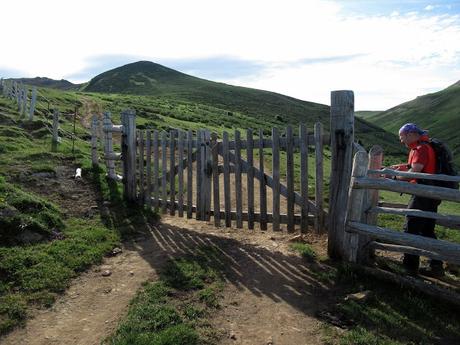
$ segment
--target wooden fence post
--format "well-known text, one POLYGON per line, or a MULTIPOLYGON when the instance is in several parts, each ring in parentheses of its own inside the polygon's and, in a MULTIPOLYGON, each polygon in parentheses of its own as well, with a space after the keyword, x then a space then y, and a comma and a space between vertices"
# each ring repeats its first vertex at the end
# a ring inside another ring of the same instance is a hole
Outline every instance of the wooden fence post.
MULTIPOLYGON (((364 213, 362 214, 363 218, 361 221, 369 225, 377 225, 378 214, 373 212, 368 212, 369 210, 378 206, 379 196, 379 189, 366 189, 363 207, 364 213)), ((368 156, 369 161, 368 170, 381 170, 383 159, 383 148, 375 144, 370 150, 368 156)), ((370 237, 366 236, 359 236, 359 245, 360 251, 358 254, 358 259, 364 262, 372 260, 375 250, 366 245, 370 242, 370 237)), ((381 178, 381 176, 377 174, 368 174, 369 177, 374 178, 381 178)))
POLYGON ((106 164, 108 178, 113 179, 117 178, 115 171, 115 163, 111 156, 113 155, 113 151, 112 130, 111 112, 105 112, 103 121, 104 143, 104 156, 106 164))
POLYGON ((122 126, 123 124, 122 140, 123 173, 124 193, 124 198, 130 202, 134 202, 137 196, 136 193, 136 125, 135 120, 136 116, 134 110, 127 110, 122 113, 122 126))
POLYGON ((31 102, 30 100, 29 117, 29 121, 33 121, 33 118, 35 110, 37 94, 37 88, 35 87, 33 87, 32 91, 31 102))
MULTIPOLYGON (((366 189, 354 189, 352 186, 355 178, 363 177, 367 175, 368 165, 368 156, 366 151, 358 151, 355 155, 353 164, 352 179, 350 182, 350 186, 348 200, 347 216, 345 226, 346 227, 348 221, 362 221, 364 200, 366 189)), ((360 240, 360 236, 354 233, 350 233, 345 231, 343 245, 344 243, 344 249, 345 259, 346 259, 352 262, 362 262, 366 260, 363 257, 364 251, 360 248, 359 244, 365 245, 368 244, 360 240)))
POLYGON ((352 91, 333 91, 331 94, 330 122, 331 140, 331 173, 329 203, 329 220, 328 243, 328 254, 330 258, 337 259, 344 258, 343 245, 348 196, 351 175, 354 132, 354 95, 352 91))
MULTIPOLYGON (((92 119, 91 128, 91 148, 92 166, 94 167, 98 167, 98 154, 97 150, 98 146, 97 135, 99 124, 98 116, 97 115, 93 115, 92 119)), ((30 121, 31 117, 29 117, 30 121)), ((32 115, 33 117, 33 112, 32 115)))
POLYGON ((55 109, 53 111, 53 115, 52 134, 52 142, 55 143, 59 143, 60 141, 60 139, 58 135, 59 129, 59 111, 55 109))
POLYGON ((315 199, 317 210, 315 218, 315 231, 318 233, 322 233, 324 228, 324 216, 323 205, 324 195, 323 190, 324 182, 323 155, 324 157, 323 142, 323 127, 321 123, 317 122, 314 127, 315 147, 315 199))

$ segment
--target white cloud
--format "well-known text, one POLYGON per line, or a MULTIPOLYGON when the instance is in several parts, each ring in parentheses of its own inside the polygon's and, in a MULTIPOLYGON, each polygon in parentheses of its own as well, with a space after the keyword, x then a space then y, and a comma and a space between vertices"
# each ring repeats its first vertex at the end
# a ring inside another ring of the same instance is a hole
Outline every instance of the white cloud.
POLYGON ((106 55, 143 56, 154 61, 161 59, 193 59, 217 56, 229 56, 266 64, 267 70, 253 77, 221 80, 266 89, 313 101, 329 103, 329 92, 335 88, 355 89, 357 106, 362 109, 381 109, 390 107, 414 97, 431 88, 443 88, 459 79, 460 57, 460 17, 453 15, 435 15, 415 13, 403 14, 395 12, 387 16, 345 17, 342 11, 343 2, 313 0, 253 1, 174 0, 164 1, 132 0, 128 2, 119 0, 81 1, 27 0, 19 2, 10 1, 2 4, 2 28, 9 28, 14 34, 2 34, 2 52, 0 60, 0 69, 20 69, 26 77, 39 75, 57 78, 75 74, 88 67, 91 57, 106 55), (351 60, 299 65, 299 60, 359 55, 351 60))
POLYGON ((429 11, 430 11, 434 10, 436 6, 431 5, 427 5, 424 9, 424 10, 429 11))

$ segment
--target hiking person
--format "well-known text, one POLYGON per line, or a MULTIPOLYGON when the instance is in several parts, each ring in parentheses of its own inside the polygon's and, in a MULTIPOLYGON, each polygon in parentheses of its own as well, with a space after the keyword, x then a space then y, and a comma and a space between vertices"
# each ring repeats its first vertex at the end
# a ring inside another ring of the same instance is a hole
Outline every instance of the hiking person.
MULTIPOLYGON (((402 126, 399 131, 400 142, 410 149, 407 164, 400 164, 391 166, 394 170, 433 174, 436 174, 436 152, 430 144, 430 140, 427 131, 420 129, 415 123, 407 123, 402 126)), ((404 231, 408 233, 436 239, 435 230, 435 219, 410 216, 406 216, 404 231)), ((412 195, 407 207, 409 209, 415 209, 432 212, 436 212, 441 200, 412 195)), ((404 254, 403 264, 409 274, 418 274, 420 262, 419 256, 410 254, 404 254)), ((430 269, 423 272, 427 275, 438 277, 444 275, 444 270, 442 261, 431 259, 430 264, 430 269)), ((396 180, 408 181, 412 183, 426 184, 431 182, 426 180, 408 179, 397 175, 396 180)))

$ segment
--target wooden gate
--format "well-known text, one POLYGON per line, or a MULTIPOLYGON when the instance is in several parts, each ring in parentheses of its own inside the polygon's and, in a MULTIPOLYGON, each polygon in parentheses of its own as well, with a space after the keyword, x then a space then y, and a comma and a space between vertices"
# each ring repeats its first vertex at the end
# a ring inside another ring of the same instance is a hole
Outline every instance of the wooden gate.
POLYGON ((194 213, 197 220, 209 221, 213 217, 215 226, 219 227, 223 224, 229 228, 235 220, 237 228, 242 228, 245 221, 250 230, 258 224, 261 230, 267 230, 267 225, 271 224, 274 231, 282 230, 280 225, 285 224, 288 231, 293 231, 297 223, 302 231, 306 231, 309 219, 313 221, 316 231, 320 232, 324 225, 325 213, 323 206, 323 144, 329 142, 329 138, 324 136, 321 123, 316 123, 313 134, 308 134, 305 124, 299 126, 298 135, 295 135, 292 127, 288 125, 281 135, 278 128, 273 128, 269 136, 262 129, 254 133, 252 129, 246 130, 246 138, 242 140, 240 131, 235 131, 232 136, 224 131, 220 139, 217 134, 205 129, 194 131, 172 130, 168 132, 153 130, 137 130, 137 183, 139 200, 163 213, 169 211, 171 215, 186 216, 191 219, 194 213), (314 198, 309 199, 308 151, 310 147, 315 147, 315 170, 314 198))

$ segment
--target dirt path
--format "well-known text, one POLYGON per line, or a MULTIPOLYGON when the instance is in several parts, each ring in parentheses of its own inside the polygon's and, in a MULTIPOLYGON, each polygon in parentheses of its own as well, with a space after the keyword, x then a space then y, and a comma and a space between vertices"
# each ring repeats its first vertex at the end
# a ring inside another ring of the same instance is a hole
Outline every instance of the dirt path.
POLYGON ((84 345, 98 344, 116 328, 117 322, 126 311, 129 302, 144 281, 157 279, 156 273, 168 257, 187 252, 202 244, 217 246, 230 261, 230 266, 226 277, 227 283, 223 293, 222 309, 213 316, 213 325, 224 334, 221 344, 278 344, 321 344, 320 323, 314 316, 321 305, 315 297, 323 294, 328 288, 315 280, 307 264, 287 250, 287 235, 264 233, 252 234, 247 231, 231 229, 220 231, 207 223, 165 216, 161 223, 150 226, 150 233, 124 245, 123 252, 117 256, 105 259, 103 265, 95 268, 76 279, 68 290, 57 302, 53 308, 36 312, 25 328, 16 330, 1 342, 6 345, 40 345, 51 344, 84 345), (108 269, 112 274, 106 278, 102 273, 108 269))

